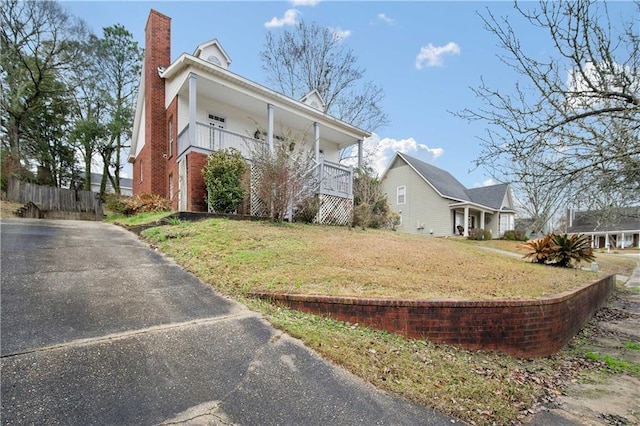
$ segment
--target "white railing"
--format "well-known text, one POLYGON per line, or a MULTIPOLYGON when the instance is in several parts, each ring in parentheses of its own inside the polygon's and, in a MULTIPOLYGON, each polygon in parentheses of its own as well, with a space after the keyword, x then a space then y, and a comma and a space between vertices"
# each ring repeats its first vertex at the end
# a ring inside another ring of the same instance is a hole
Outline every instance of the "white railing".
POLYGON ((318 192, 321 194, 333 195, 347 198, 351 198, 353 195, 353 168, 324 160, 320 163, 318 180, 319 182, 319 187, 318 192))
MULTIPOLYGON (((245 158, 250 159, 252 153, 258 152, 257 146, 266 142, 202 123, 196 123, 195 139, 190 141, 188 124, 178 135, 178 158, 191 150, 207 153, 232 148, 238 149, 245 158)), ((353 168, 339 164, 323 160, 318 164, 315 179, 318 193, 346 198, 353 198, 353 168)))
POLYGON ((195 139, 192 142, 189 137, 189 124, 180 132, 178 139, 178 152, 180 157, 190 148, 207 152, 212 152, 232 148, 239 150, 245 158, 249 158, 251 153, 257 144, 263 144, 264 142, 251 137, 239 134, 209 125, 201 123, 196 123, 195 139))

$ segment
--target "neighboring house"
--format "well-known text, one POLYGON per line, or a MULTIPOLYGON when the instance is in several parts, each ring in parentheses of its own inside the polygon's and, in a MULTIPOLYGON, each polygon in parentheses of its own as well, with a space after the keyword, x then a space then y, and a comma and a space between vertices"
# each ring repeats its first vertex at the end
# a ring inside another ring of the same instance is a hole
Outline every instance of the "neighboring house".
POLYGON ((491 232, 493 238, 501 238, 505 231, 514 229, 515 212, 510 187, 506 184, 495 185, 470 189, 466 188, 448 172, 409 156, 397 152, 381 178, 384 191, 386 191, 391 210, 400 214, 401 224, 397 229, 405 233, 437 236, 468 235, 471 228, 482 228, 491 232))
MULTIPOLYGON (((232 147, 240 150, 249 163, 258 143, 272 149, 274 141, 288 131, 298 135, 301 145, 311 153, 315 163, 314 187, 321 200, 318 222, 343 224, 351 221, 353 202, 352 185, 353 169, 338 163, 340 150, 357 144, 360 163, 362 156, 362 142, 370 133, 325 114, 323 100, 317 92, 313 91, 300 100, 294 100, 229 71, 231 60, 219 42, 215 39, 198 46, 193 54, 183 53, 171 64, 171 18, 151 9, 145 30, 145 53, 135 118, 129 162, 133 163, 133 193, 153 193, 170 199, 175 210, 208 212, 205 186, 201 172, 208 154, 214 151, 232 147)), ((252 195, 250 210, 252 215, 262 215, 263 204, 252 195)), ((251 180, 260 178, 252 175, 251 180)))
MULTIPOLYGON (((133 190, 132 186, 133 184, 132 179, 128 178, 124 178, 120 177, 120 189, 121 195, 131 196, 133 194, 133 190)), ((91 187, 90 189, 92 192, 99 193, 103 174, 91 173, 91 187)), ((113 193, 115 192, 111 183, 107 178, 106 191, 108 193, 113 193)))
POLYGON ((582 234, 587 235, 591 238, 592 248, 640 248, 640 207, 631 207, 629 208, 619 208, 608 212, 596 211, 575 211, 569 208, 567 216, 568 227, 567 234, 582 234))

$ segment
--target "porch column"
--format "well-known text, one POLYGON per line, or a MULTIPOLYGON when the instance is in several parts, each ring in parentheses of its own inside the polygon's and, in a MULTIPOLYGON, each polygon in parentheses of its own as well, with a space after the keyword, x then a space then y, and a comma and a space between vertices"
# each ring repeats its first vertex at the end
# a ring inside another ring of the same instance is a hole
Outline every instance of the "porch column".
POLYGON ((621 233, 621 247, 619 248, 624 249, 625 247, 625 233, 623 233, 625 232, 621 233))
POLYGON ((470 207, 466 206, 464 208, 464 231, 463 235, 466 237, 470 236, 469 235, 469 223, 468 225, 469 219, 469 208, 470 207))
POLYGON ((363 140, 358 140, 358 168, 361 168, 363 164, 363 140))
POLYGON ((605 235, 605 249, 606 247, 608 252, 609 250, 609 235, 607 232, 605 235))
POLYGON ((484 229, 485 225, 485 212, 483 211, 481 211, 480 218, 480 224, 479 228, 484 229))
POLYGON ((274 118, 273 105, 271 104, 267 104, 268 121, 267 136, 267 140, 269 149, 269 153, 273 155, 274 154, 273 137, 274 118))
POLYGON ((314 131, 315 153, 315 162, 317 166, 320 162, 320 131, 319 124, 318 122, 314 122, 314 131))
POLYGON ((196 104, 197 96, 196 98, 197 86, 197 75, 193 73, 190 73, 188 78, 189 80, 189 131, 188 129, 189 136, 189 140, 191 145, 196 145, 196 116, 197 108, 196 104))

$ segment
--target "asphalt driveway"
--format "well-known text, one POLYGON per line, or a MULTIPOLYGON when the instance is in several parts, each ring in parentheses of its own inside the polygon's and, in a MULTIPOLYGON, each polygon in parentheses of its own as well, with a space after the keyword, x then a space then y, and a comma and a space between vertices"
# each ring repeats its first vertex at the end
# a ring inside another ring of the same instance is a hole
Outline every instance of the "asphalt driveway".
POLYGON ((388 424, 399 425, 450 425, 452 420, 429 409, 376 390, 343 370, 322 360, 298 341, 275 329, 246 307, 221 296, 167 258, 145 246, 133 234, 113 225, 92 222, 0 219, 0 331, 2 424, 108 424, 141 425, 153 424, 324 425, 388 424))

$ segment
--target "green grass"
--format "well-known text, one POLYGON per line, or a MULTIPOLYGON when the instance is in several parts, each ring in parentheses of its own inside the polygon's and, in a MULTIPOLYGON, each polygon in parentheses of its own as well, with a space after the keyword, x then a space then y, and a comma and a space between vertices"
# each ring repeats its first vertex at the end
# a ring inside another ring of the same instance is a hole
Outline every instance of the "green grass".
POLYGON ((624 342, 624 347, 630 350, 639 350, 640 352, 640 342, 637 342, 628 341, 624 342))
POLYGON ((171 212, 154 212, 150 213, 142 213, 137 215, 131 216, 127 216, 119 214, 110 215, 105 218, 105 221, 118 225, 125 226, 131 226, 149 224, 155 223, 172 214, 171 212))
POLYGON ((640 377, 640 365, 626 360, 613 357, 607 354, 602 354, 595 352, 588 352, 586 355, 589 359, 605 363, 610 370, 616 373, 624 373, 640 377))

